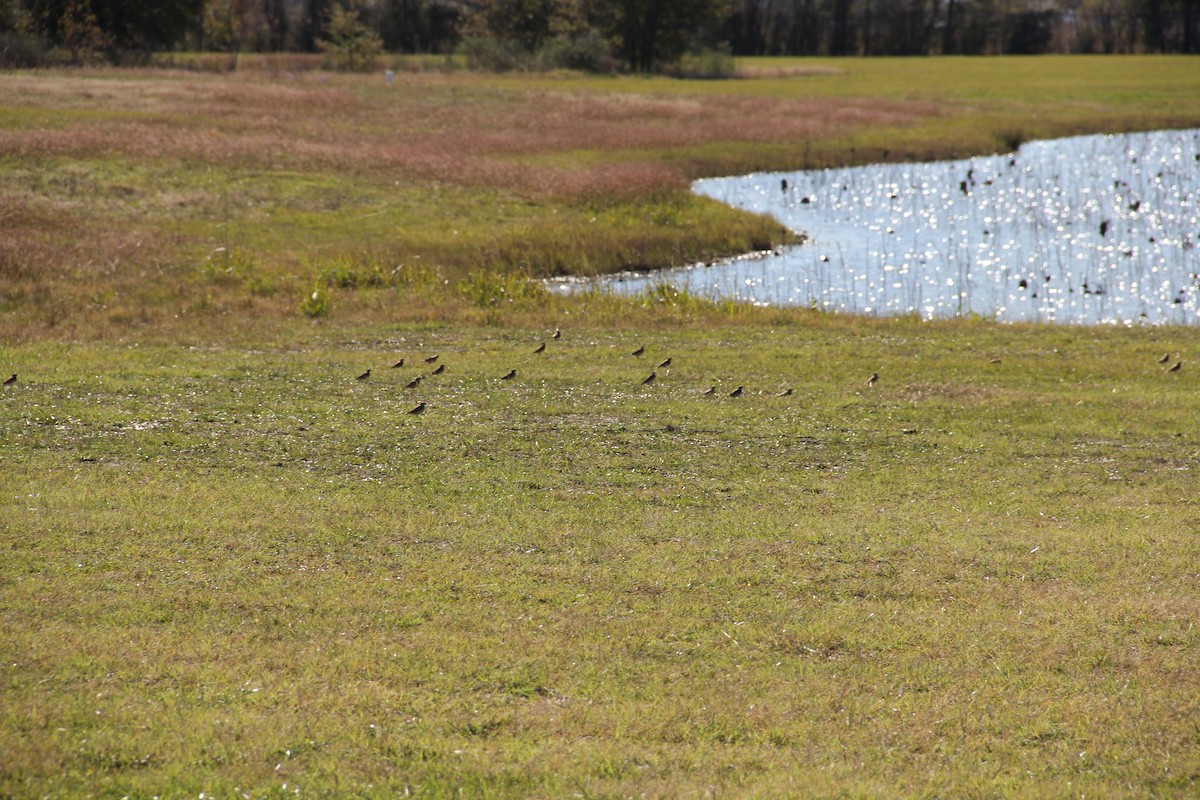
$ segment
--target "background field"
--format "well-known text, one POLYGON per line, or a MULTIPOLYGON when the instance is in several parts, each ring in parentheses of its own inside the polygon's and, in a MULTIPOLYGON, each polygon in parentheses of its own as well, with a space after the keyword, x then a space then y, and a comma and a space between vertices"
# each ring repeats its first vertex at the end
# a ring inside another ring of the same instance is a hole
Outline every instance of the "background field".
POLYGON ((755 170, 1003 152, 1034 136, 1200 125, 1200 57, 817 60, 745 60, 742 80, 702 81, 564 74, 492 77, 462 72, 402 71, 390 87, 381 76, 326 75, 272 61, 228 75, 185 71, 81 71, 0 74, 0 334, 12 339, 32 335, 83 337, 137 330, 141 336, 177 323, 191 330, 199 317, 290 316, 317 284, 329 289, 343 317, 368 294, 392 319, 429 306, 395 301, 392 290, 418 282, 457 281, 470 274, 538 275, 587 273, 684 263, 771 246, 789 238, 778 225, 690 195, 691 178, 755 170))
POLYGON ((1194 367, 1200 336, 1194 328, 1084 329, 865 319, 707 303, 666 288, 644 298, 550 297, 525 277, 558 270, 580 271, 718 253, 783 234, 769 224, 688 198, 687 178, 726 171, 998 149, 1006 137, 1200 124, 1195 58, 746 62, 746 79, 719 83, 426 73, 380 78, 116 71, 0 74, 0 370, 20 376, 0 397, 0 795, 14 797, 808 797, 1189 797, 1200 783, 1199 401, 1194 367), (769 127, 691 124, 761 111, 769 127), (331 305, 323 316, 300 309, 315 291, 331 305))

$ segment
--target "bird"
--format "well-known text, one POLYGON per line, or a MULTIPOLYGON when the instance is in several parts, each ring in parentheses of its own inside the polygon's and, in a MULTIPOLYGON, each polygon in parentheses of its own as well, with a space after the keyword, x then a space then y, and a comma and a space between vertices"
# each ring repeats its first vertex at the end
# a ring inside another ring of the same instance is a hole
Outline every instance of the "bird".
POLYGON ((1157 364, 1166 364, 1170 359, 1170 353, 1167 353, 1157 360, 1157 364))
POLYGON ((429 374, 434 375, 438 375, 442 374, 445 370, 445 365, 441 364, 434 370, 429 374))
POLYGON ((501 377, 501 380, 508 380, 516 377, 517 373, 515 369, 511 369, 508 373, 501 377))
POLYGON ((878 373, 872 373, 872 375, 867 379, 866 384, 867 387, 873 387, 879 378, 878 373))
POLYGON ((794 393, 792 388, 788 388, 776 395, 780 397, 785 397, 790 396, 794 393))
POLYGON ((1109 226, 1109 220, 1102 220, 1099 227, 1099 232, 1101 237, 1105 237, 1109 226))
POLYGON ((673 358, 669 357, 657 365, 658 368, 663 368, 668 367, 672 364, 672 359, 673 358))
POLYGON ((10 377, 6 379, 3 383, 4 386, 8 386, 16 383, 17 379, 17 374, 13 373, 10 377))
POLYGON ((417 387, 422 379, 422 376, 417 376, 410 381, 406 386, 406 388, 411 389, 417 388, 417 387))
POLYGON ((1166 370, 1168 372, 1176 372, 1181 371, 1182 361, 1178 361, 1166 370))
POLYGON ((403 367, 405 362, 403 358, 400 359, 400 360, 392 365, 392 368, 399 368, 403 367))
POLYGON ((642 381, 642 385, 647 385, 655 381, 657 376, 656 372, 652 371, 649 376, 642 381))
POLYGON ((702 394, 705 396, 713 396, 716 392, 716 387, 712 386, 702 394))
POLYGON ((360 381, 364 381, 368 379, 371 373, 371 369, 368 369, 367 371, 357 376, 356 380, 360 381))
POLYGON ((786 178, 781 180, 781 189, 785 194, 788 190, 788 182, 786 178))
POLYGON ((632 352, 632 356, 638 357, 642 356, 645 352, 645 346, 643 345, 632 352))
POLYGON ((425 412, 427 406, 425 402, 421 402, 415 407, 408 411, 407 414, 415 415, 419 415, 425 412))
POLYGON ((743 386, 738 386, 734 391, 730 393, 729 397, 740 397, 743 393, 743 386))
POLYGON ((539 345, 533 352, 535 354, 539 354, 543 353, 546 349, 546 342, 542 341, 539 345))
POLYGON ((554 332, 551 337, 553 339, 557 340, 561 338, 561 330, 556 328, 554 332))
POLYGON ((440 356, 436 354, 426 358, 425 357, 424 362, 428 364, 431 364, 437 361, 440 356))

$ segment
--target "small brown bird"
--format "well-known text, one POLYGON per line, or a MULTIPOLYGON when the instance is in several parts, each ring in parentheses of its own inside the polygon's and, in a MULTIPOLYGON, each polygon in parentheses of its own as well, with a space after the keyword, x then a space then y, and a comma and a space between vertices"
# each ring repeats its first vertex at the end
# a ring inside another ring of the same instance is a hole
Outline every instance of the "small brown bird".
POLYGON ((368 379, 371 373, 371 369, 368 369, 367 371, 357 376, 356 380, 360 381, 364 381, 368 379))
POLYGON ((793 395, 793 388, 789 388, 776 395, 780 397, 785 397, 793 395))
POLYGON ((704 392, 703 391, 703 396, 710 396, 715 395, 717 387, 713 386, 704 392))
POLYGON ((867 387, 872 387, 876 384, 879 379, 878 373, 872 373, 872 375, 867 379, 866 384, 867 387))
POLYGON ((507 380, 515 378, 517 373, 515 369, 511 369, 508 373, 501 377, 501 380, 507 380))
POLYGON ((743 393, 743 386, 738 386, 734 391, 730 393, 729 397, 740 397, 743 393))
POLYGON ((557 340, 561 338, 561 332, 560 330, 556 328, 551 338, 557 340))
POLYGON ((419 415, 425 412, 427 406, 425 402, 421 402, 415 407, 407 412, 407 414, 414 415, 419 415))
POLYGON ((1176 372, 1181 371, 1182 361, 1178 361, 1166 370, 1168 372, 1176 372))
POLYGON ((13 373, 10 377, 6 379, 3 383, 4 386, 8 386, 16 383, 17 379, 17 374, 13 373))
POLYGON ((431 364, 437 361, 440 356, 436 354, 426 358, 425 357, 424 362, 428 364, 431 364))
POLYGON ((392 368, 399 368, 403 367, 405 362, 403 358, 400 359, 400 360, 392 365, 392 368))
POLYGON ((652 371, 649 376, 642 381, 642 385, 647 385, 654 382, 657 377, 657 373, 652 371))
POLYGON ((546 349, 546 342, 543 341, 533 352, 535 354, 539 354, 543 353, 546 349))
POLYGON ((445 372, 445 365, 441 364, 434 370, 429 374, 434 375, 439 375, 445 372))
POLYGON ((1159 364, 1166 364, 1170 359, 1170 353, 1166 353, 1156 361, 1159 364))
POLYGON ((672 359, 673 358, 669 357, 657 365, 658 368, 663 368, 668 367, 672 364, 672 359))
POLYGON ((645 352, 645 346, 643 345, 632 352, 632 356, 638 357, 642 356, 645 352))
POLYGON ((410 381, 406 386, 406 388, 411 389, 417 388, 420 383, 422 379, 422 376, 417 376, 410 381))

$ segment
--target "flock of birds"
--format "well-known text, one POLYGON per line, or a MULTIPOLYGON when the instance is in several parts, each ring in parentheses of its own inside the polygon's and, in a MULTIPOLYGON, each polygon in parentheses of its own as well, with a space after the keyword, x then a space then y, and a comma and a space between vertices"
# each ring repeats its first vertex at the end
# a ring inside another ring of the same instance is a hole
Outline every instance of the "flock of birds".
MULTIPOLYGON (((641 385, 648 386, 659 380, 658 370, 669 368, 672 364, 673 358, 669 356, 654 366, 648 376, 641 380, 641 385)), ((416 376, 405 385, 409 389, 417 389, 425 378, 442 374, 446 368, 443 362, 428 373, 416 376)), ((424 414, 428 407, 427 402, 421 402, 405 413, 412 415, 424 414)), ((873 388, 879 380, 878 372, 873 372, 865 381, 865 387, 873 388)), ((646 354, 647 348, 643 343, 629 354, 639 359, 646 354)), ((365 382, 371 378, 373 369, 369 368, 355 377, 356 381, 365 382)), ((440 353, 422 359, 423 365, 432 366, 440 360, 440 353)), ((726 395, 731 398, 741 397, 745 392, 744 386, 740 385, 726 395)), ((547 342, 543 341, 532 351, 532 355, 540 355, 546 352, 547 342)), ((517 371, 514 367, 498 379, 503 380, 511 380, 517 377, 517 371)), ((716 386, 710 386, 706 391, 702 392, 702 396, 715 396, 721 393, 716 386)), ((787 388, 775 394, 779 397, 791 397, 795 391, 791 388, 787 388)), ((406 362, 403 357, 391 365, 392 370, 404 367, 406 362)), ((561 329, 556 329, 549 339, 561 339, 561 329)))
MULTIPOLYGON (((1176 373, 1182 370, 1182 359, 1178 357, 1173 359, 1171 353, 1166 353, 1156 360, 1159 365, 1171 364, 1164 369, 1165 373, 1176 373)), ((417 389, 425 378, 443 374, 447 367, 442 363, 433 368, 429 373, 412 378, 406 385, 406 389, 417 389)), ((658 380, 658 370, 670 367, 672 363, 672 357, 668 357, 656 365, 640 384, 644 386, 652 384, 658 380)), ((421 415, 429 408, 427 402, 421 402, 406 413, 412 415, 421 415)), ((872 388, 879 382, 879 373, 873 372, 865 381, 866 388, 872 388)), ((440 353, 422 359, 424 364, 431 367, 439 361, 440 353)), ((543 341, 532 351, 532 355, 541 355, 547 350, 547 342, 543 341)), ((367 381, 371 376, 373 370, 369 367, 366 371, 356 376, 356 380, 362 382, 367 381)), ((18 374, 14 373, 2 383, 3 388, 13 385, 18 381, 18 374)), ((500 380, 512 380, 518 376, 515 368, 500 376, 500 380)), ((744 393, 744 387, 740 385, 727 395, 732 398, 741 397, 744 393)), ((640 359, 646 352, 646 345, 641 345, 630 354, 640 359)), ((703 396, 714 396, 719 393, 716 386, 712 386, 702 393, 703 396)), ((405 359, 401 358, 390 366, 394 369, 405 367, 405 359)), ((787 388, 775 395, 781 397, 793 395, 793 388, 787 388)), ((556 329, 550 339, 561 339, 561 330, 556 329)), ((990 363, 998 363, 1000 359, 992 359, 990 363)))

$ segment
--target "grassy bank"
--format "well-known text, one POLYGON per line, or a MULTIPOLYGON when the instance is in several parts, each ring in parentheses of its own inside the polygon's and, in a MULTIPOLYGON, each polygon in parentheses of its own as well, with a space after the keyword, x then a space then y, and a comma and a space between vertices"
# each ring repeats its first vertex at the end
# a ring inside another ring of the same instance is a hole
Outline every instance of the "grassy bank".
POLYGON ((64 71, 0 74, 0 336, 78 336, 84 330, 161 327, 179 316, 251 309, 255 315, 290 316, 316 283, 333 290, 404 284, 415 271, 453 282, 473 272, 539 275, 590 273, 691 262, 771 246, 789 237, 776 223, 690 196, 687 182, 699 176, 891 159, 936 158, 1006 150, 1035 136, 1200 125, 1200 71, 1196 57, 817 60, 747 60, 735 81, 565 75, 488 76, 461 72, 400 72, 391 86, 379 75, 351 76, 263 67, 226 74, 180 70, 64 71))
POLYGON ((0 350, 20 378, 0 395, 4 557, 0 562, 0 793, 6 796, 255 797, 783 796, 1184 797, 1197 791, 1197 655, 1200 414, 1193 363, 1200 335, 1187 329, 1080 330, 830 319, 800 311, 696 324, 639 311, 657 330, 580 326, 555 318, 536 328, 373 325, 360 330, 276 326, 274 335, 129 346, 36 343, 0 350), (1155 363, 1165 351, 1186 361, 1178 374, 1155 363))

